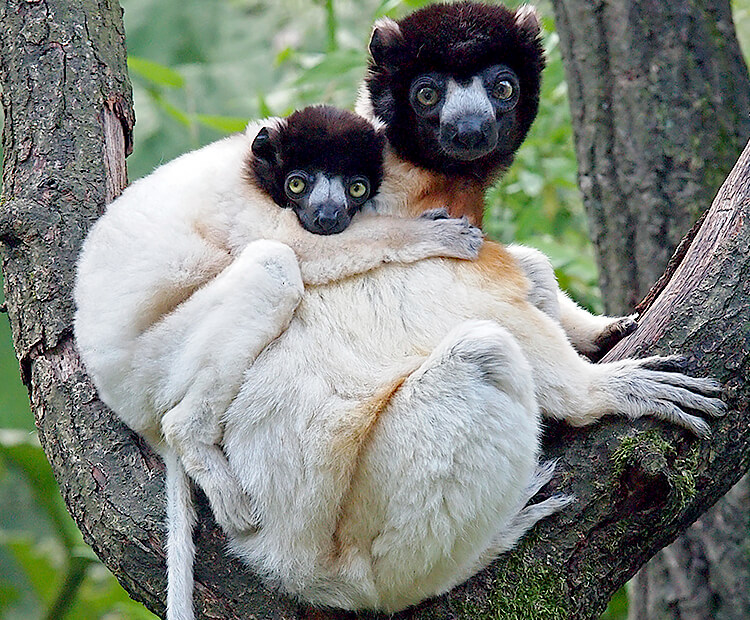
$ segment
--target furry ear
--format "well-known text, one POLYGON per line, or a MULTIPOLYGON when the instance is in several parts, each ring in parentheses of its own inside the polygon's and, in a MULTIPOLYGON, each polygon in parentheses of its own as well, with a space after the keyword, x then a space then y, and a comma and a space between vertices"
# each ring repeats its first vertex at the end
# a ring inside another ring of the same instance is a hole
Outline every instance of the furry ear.
POLYGON ((532 38, 537 38, 541 31, 541 26, 536 8, 530 5, 521 5, 515 12, 515 20, 516 24, 522 31, 526 33, 532 38))
POLYGON ((258 133, 252 143, 251 148, 253 155, 257 158, 270 163, 274 161, 276 156, 276 146, 271 138, 269 127, 263 127, 258 133))
POLYGON ((375 65, 385 67, 392 67, 398 65, 405 44, 403 36, 399 26, 395 21, 386 17, 377 20, 374 25, 369 45, 369 51, 375 65))

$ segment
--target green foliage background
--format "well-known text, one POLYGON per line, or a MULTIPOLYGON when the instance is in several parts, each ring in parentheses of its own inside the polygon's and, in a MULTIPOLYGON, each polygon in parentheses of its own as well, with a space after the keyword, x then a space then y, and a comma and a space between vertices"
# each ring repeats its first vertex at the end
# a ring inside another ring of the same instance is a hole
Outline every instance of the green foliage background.
MULTIPOLYGON (((428 2, 418 0, 122 0, 128 37, 129 67, 136 98, 135 151, 129 160, 130 180, 143 176, 161 163, 243 127, 248 119, 272 115, 284 115, 308 103, 325 102, 352 108, 364 69, 366 43, 373 20, 386 14, 395 18, 428 2)), ((59 619, 140 619, 155 618, 139 604, 132 602, 84 543, 66 511, 36 437, 25 389, 20 383, 7 320, 0 318, 0 618, 7 620, 59 619)), ((577 300, 595 311, 601 311, 596 283, 596 270, 576 181, 576 170, 564 73, 548 0, 539 3, 549 61, 545 74, 540 114, 511 171, 489 192, 486 228, 495 239, 525 243, 545 251, 552 259, 561 283, 577 300)), ((742 44, 750 41, 750 0, 735 0, 732 7, 742 44)), ((612 620, 626 618, 626 600, 622 590, 613 600, 604 617, 612 620)))

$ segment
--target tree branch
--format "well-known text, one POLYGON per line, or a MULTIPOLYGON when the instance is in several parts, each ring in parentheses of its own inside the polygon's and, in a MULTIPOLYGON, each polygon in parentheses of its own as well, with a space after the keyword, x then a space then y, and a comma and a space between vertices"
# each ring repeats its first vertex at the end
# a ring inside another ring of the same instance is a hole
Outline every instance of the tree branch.
MULTIPOLYGON (((70 511, 88 542, 133 596, 158 613, 164 611, 163 465, 148 447, 99 402, 76 353, 70 329, 73 312, 71 293, 76 253, 87 230, 123 181, 122 161, 129 144, 132 121, 120 9, 107 0, 21 2, 9 0, 0 7, 0 82, 6 116, 4 184, 0 229, 8 311, 41 439, 70 511)), ((612 592, 658 549, 666 544, 722 494, 748 465, 750 446, 748 415, 749 333, 750 234, 748 230, 748 155, 746 151, 672 281, 648 312, 641 329, 623 347, 638 354, 670 350, 688 351, 700 372, 724 380, 733 413, 715 425, 714 439, 708 443, 660 422, 609 420, 588 430, 548 425, 546 454, 561 458, 553 491, 573 492, 579 502, 534 530, 519 548, 450 594, 400 614, 396 618, 594 618, 601 612, 612 592)), ((205 501, 199 501, 198 552, 196 598, 200 617, 276 619, 372 618, 376 615, 315 611, 264 589, 243 565, 224 554, 225 537, 216 529, 205 501)))

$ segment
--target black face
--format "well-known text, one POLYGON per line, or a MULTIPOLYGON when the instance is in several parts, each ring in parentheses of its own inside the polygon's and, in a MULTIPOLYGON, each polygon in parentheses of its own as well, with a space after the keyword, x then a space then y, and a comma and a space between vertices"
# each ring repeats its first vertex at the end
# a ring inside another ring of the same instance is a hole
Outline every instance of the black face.
POLYGON ((502 6, 464 1, 447 4, 437 3, 416 11, 398 22, 385 18, 376 24, 370 44, 371 59, 365 83, 374 114, 384 124, 387 138, 398 155, 415 165, 442 173, 472 176, 486 183, 508 167, 537 113, 541 74, 544 62, 539 23, 532 9, 522 7, 514 11, 502 6))
POLYGON ((288 207, 294 210, 304 228, 312 233, 325 235, 338 233, 346 229, 350 223, 352 217, 370 197, 370 182, 365 176, 357 175, 346 177, 339 175, 332 175, 324 171, 306 170, 295 170, 287 175, 284 186, 288 207))
POLYGON ((303 227, 312 233, 325 235, 339 233, 348 227, 354 214, 376 193, 382 178, 384 138, 365 120, 354 113, 326 106, 314 106, 296 112, 276 126, 261 129, 252 145, 252 157, 249 163, 254 180, 281 207, 293 209, 303 227))
POLYGON ((460 162, 470 162, 490 154, 497 150, 508 150, 508 143, 500 138, 507 135, 515 120, 514 111, 520 99, 520 88, 518 76, 506 65, 494 65, 460 82, 447 73, 436 72, 420 75, 413 80, 409 92, 409 101, 416 118, 416 132, 425 149, 436 151, 460 162))

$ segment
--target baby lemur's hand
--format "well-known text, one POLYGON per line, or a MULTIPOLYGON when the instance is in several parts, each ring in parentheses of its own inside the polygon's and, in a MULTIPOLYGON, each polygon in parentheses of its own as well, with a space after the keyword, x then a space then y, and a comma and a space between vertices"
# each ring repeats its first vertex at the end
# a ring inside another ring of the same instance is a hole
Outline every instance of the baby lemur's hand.
POLYGON ((430 220, 450 219, 451 216, 446 208, 435 208, 424 211, 419 217, 430 220))
POLYGON ((477 258, 485 236, 480 229, 470 224, 466 217, 456 218, 451 218, 446 209, 439 208, 425 211, 420 215, 421 219, 431 220, 434 224, 438 242, 444 247, 444 256, 448 257, 472 260, 477 258))

